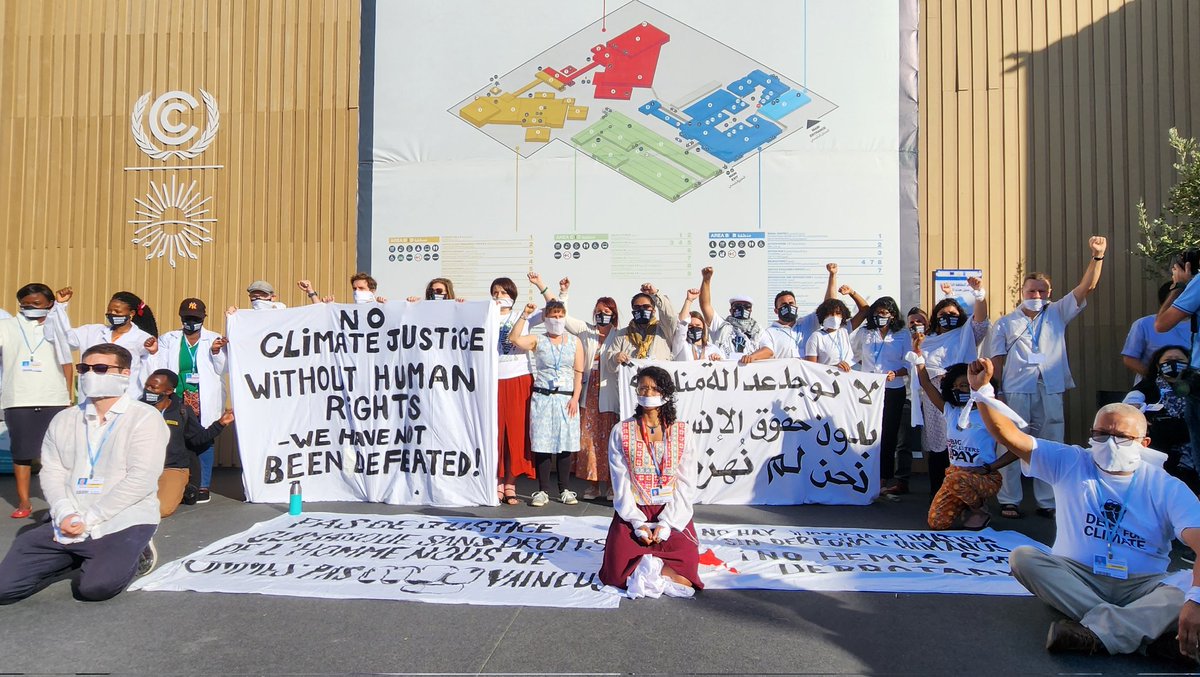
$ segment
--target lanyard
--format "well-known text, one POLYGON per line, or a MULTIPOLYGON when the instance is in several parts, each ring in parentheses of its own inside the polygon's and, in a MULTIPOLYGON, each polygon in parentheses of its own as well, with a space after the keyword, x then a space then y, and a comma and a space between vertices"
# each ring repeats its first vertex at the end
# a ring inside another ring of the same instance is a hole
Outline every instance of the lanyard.
POLYGON ((85 428, 85 438, 87 446, 89 465, 89 479, 93 479, 96 464, 101 456, 105 445, 109 437, 116 425, 119 414, 113 414, 113 420, 109 423, 99 441, 98 446, 93 447, 91 442, 90 427, 85 420, 84 426, 85 428))
POLYGON ((873 341, 872 354, 873 361, 872 366, 876 371, 880 371, 882 368, 880 361, 881 355, 886 345, 886 337, 878 334, 874 334, 875 340, 873 341))
POLYGON ((1109 519, 1103 509, 1103 502, 1101 501, 1100 486, 1104 486, 1098 470, 1093 463, 1093 473, 1095 481, 1094 489, 1096 494, 1097 504, 1108 528, 1105 538, 1107 549, 1108 558, 1112 560, 1112 550, 1113 544, 1119 536, 1120 526, 1128 512, 1128 499, 1133 493, 1134 488, 1142 474, 1135 471, 1129 484, 1123 494, 1115 494, 1121 507, 1120 512, 1115 521, 1109 519))
POLYGON ((647 447, 647 452, 650 456, 652 465, 656 475, 657 485, 661 487, 663 484, 663 468, 669 452, 668 445, 668 429, 663 425, 663 443, 664 453, 661 460, 655 458, 654 451, 654 445, 650 438, 643 420, 639 419, 639 433, 647 447))
POLYGON ((843 331, 841 328, 832 332, 824 332, 833 344, 837 351, 838 359, 839 363, 846 360, 847 347, 841 339, 843 331))
POLYGON ((46 341, 46 337, 44 334, 41 340, 36 346, 32 346, 24 328, 22 323, 18 322, 18 327, 22 335, 24 342, 30 353, 30 362, 34 362, 34 356, 36 352, 46 341))
POLYGON ((197 358, 199 342, 198 338, 196 345, 191 345, 185 336, 183 339, 183 344, 189 355, 192 368, 192 373, 198 373, 198 367, 197 358))
POLYGON ((555 362, 553 367, 555 379, 557 378, 561 363, 567 344, 567 337, 564 335, 557 351, 555 351, 553 342, 547 336, 547 339, 550 343, 550 347, 549 351, 554 358, 555 362))
POLYGON ((1026 318, 1028 323, 1027 329, 1030 333, 1033 352, 1040 353, 1040 335, 1044 324, 1045 310, 1039 312, 1037 319, 1035 321, 1031 321, 1026 318))

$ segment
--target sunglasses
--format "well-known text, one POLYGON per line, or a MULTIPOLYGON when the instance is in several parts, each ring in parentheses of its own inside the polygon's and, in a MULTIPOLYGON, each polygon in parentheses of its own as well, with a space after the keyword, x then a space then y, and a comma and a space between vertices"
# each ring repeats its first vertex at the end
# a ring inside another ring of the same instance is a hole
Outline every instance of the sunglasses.
POLYGON ((119 371, 120 367, 114 365, 102 364, 91 365, 86 363, 79 363, 75 365, 75 367, 79 374, 84 374, 90 371, 100 375, 106 374, 110 369, 119 371))

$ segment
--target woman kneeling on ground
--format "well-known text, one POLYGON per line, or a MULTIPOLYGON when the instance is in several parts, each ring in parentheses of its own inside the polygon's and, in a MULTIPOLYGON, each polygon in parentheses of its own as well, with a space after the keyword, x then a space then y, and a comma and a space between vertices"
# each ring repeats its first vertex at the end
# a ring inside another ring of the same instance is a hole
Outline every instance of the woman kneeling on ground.
POLYGON ((674 384, 667 370, 652 366, 639 370, 636 379, 638 402, 634 416, 617 424, 611 433, 608 447, 616 513, 608 531, 600 579, 607 585, 651 595, 691 596, 693 589, 704 588, 698 574, 699 557, 697 536, 692 522, 696 477, 696 465, 685 423, 676 419, 674 384))
POLYGON ((946 421, 947 450, 950 464, 941 487, 932 500, 927 519, 931 529, 940 530, 950 529, 961 515, 964 529, 979 530, 989 525, 991 517, 986 506, 988 500, 996 496, 1003 484, 999 469, 1017 460, 1015 455, 1007 451, 997 459, 997 444, 985 427, 973 402, 965 363, 954 364, 947 369, 939 387, 932 383, 920 353, 921 339, 917 337, 913 344, 917 359, 914 364, 921 385, 930 402, 943 413, 946 421), (964 409, 970 409, 964 427, 962 417, 964 409))

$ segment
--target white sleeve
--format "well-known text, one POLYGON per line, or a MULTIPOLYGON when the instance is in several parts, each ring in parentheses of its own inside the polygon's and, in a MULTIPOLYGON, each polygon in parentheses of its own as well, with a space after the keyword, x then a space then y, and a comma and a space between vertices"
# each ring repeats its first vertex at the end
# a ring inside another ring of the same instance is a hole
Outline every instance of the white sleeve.
POLYGON ((634 496, 631 477, 625 459, 621 436, 621 426, 619 422, 611 431, 608 445, 609 455, 610 478, 614 496, 613 502, 615 510, 620 517, 631 525, 634 531, 646 523, 645 515, 637 505, 634 496))
POLYGON ((67 515, 79 512, 71 493, 67 488, 69 481, 67 465, 62 456, 64 451, 68 451, 73 439, 63 439, 59 444, 59 437, 72 436, 73 432, 64 434, 53 418, 41 447, 41 458, 42 468, 39 474, 39 482, 46 500, 50 507, 50 515, 55 526, 67 515))
POLYGON ((672 502, 665 507, 659 518, 659 524, 667 527, 673 531, 683 531, 692 519, 697 481, 697 467, 695 461, 694 436, 689 434, 686 439, 685 448, 675 475, 675 487, 672 502))
POLYGON ((678 324, 672 342, 672 349, 673 359, 677 361, 690 361, 690 352, 687 345, 686 336, 690 321, 677 320, 678 324))
POLYGON ((809 357, 820 358, 820 332, 818 331, 809 336, 805 344, 805 352, 803 357, 809 357))

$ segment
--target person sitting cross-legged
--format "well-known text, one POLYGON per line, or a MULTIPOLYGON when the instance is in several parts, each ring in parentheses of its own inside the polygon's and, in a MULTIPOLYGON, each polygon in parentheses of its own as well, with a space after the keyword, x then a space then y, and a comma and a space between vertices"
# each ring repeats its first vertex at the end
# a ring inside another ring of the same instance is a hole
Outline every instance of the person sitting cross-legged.
MULTIPOLYGON (((1029 474, 1051 485, 1056 501, 1056 539, 1050 554, 1032 546, 1019 546, 1009 555, 1013 576, 1036 596, 1069 617, 1051 624, 1045 648, 1050 651, 1078 651, 1086 653, 1131 653, 1143 648, 1162 656, 1169 647, 1172 658, 1188 657, 1194 666, 1200 651, 1200 568, 1194 568, 1189 592, 1164 583, 1174 535, 1194 550, 1200 550, 1200 500, 1182 483, 1160 467, 1166 455, 1148 448, 1147 423, 1139 409, 1126 404, 1110 404, 1098 410, 1090 434, 1089 449, 1034 437, 1022 432, 1002 411, 999 401, 974 394, 983 423, 995 439, 1029 466, 1029 474)), ((968 377, 973 392, 985 387, 994 375, 991 360, 981 359, 970 364, 968 377)))

